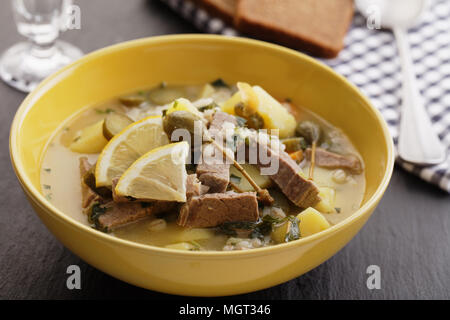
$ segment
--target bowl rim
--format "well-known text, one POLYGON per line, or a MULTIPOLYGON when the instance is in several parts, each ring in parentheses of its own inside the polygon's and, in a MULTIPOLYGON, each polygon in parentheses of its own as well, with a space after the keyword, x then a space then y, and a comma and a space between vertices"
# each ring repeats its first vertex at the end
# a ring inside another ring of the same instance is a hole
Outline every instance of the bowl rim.
POLYGON ((275 251, 289 250, 293 247, 308 244, 319 238, 324 238, 354 223, 374 209, 383 195, 389 183, 393 170, 395 158, 393 141, 385 121, 380 112, 358 88, 348 80, 323 63, 302 53, 279 45, 257 40, 239 37, 230 37, 218 35, 192 34, 184 34, 182 35, 170 35, 142 38, 124 42, 96 50, 68 65, 51 75, 39 84, 32 92, 28 94, 19 107, 13 120, 10 131, 9 148, 12 165, 16 175, 25 192, 39 204, 44 210, 55 218, 81 231, 86 232, 91 236, 114 244, 155 254, 175 256, 189 258, 213 258, 249 257, 269 254, 275 251), (374 115, 381 127, 387 150, 386 170, 380 183, 372 196, 356 211, 345 219, 327 229, 313 235, 290 242, 282 244, 249 250, 229 251, 183 251, 143 244, 123 239, 101 232, 74 219, 57 208, 46 199, 38 189, 34 187, 26 173, 18 151, 17 138, 20 133, 20 127, 29 110, 33 107, 35 101, 41 96, 71 69, 102 56, 132 47, 137 47, 149 44, 157 44, 179 42, 194 42, 192 41, 208 42, 212 45, 218 42, 232 44, 255 46, 261 48, 302 59, 316 66, 344 83, 353 93, 361 98, 364 103, 364 107, 374 115))

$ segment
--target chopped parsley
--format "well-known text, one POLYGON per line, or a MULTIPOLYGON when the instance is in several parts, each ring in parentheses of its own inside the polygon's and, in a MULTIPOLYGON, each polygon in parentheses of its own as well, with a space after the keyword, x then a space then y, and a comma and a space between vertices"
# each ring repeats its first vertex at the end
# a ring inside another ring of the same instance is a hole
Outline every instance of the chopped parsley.
POLYGON ((243 231, 248 231, 250 238, 257 238, 262 239, 266 236, 270 234, 274 226, 281 225, 285 223, 291 223, 289 230, 286 235, 285 240, 287 242, 299 239, 300 237, 300 233, 298 225, 298 221, 297 217, 293 216, 288 216, 282 219, 273 217, 268 214, 260 219, 256 222, 231 222, 225 223, 218 227, 217 231, 228 236, 235 237, 238 235, 238 230, 243 231))
POLYGON ((108 232, 107 228, 101 226, 98 220, 100 216, 107 212, 108 208, 104 207, 102 207, 100 203, 96 203, 92 206, 90 214, 88 217, 88 220, 96 229, 104 232, 108 232))
POLYGON ((288 216, 285 218, 287 223, 290 223, 290 226, 288 231, 285 237, 285 242, 289 242, 292 241, 297 240, 300 238, 299 221, 297 217, 295 216, 288 216))

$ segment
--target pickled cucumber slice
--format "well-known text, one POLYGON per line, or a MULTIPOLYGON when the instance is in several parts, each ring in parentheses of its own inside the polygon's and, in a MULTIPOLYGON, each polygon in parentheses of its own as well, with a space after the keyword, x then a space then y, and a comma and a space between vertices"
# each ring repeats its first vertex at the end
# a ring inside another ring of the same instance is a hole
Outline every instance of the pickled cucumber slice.
POLYGON ((117 134, 134 121, 131 119, 126 115, 122 113, 120 113, 114 112, 116 113, 111 113, 107 115, 103 124, 103 133, 106 139, 110 140, 113 136, 117 134))

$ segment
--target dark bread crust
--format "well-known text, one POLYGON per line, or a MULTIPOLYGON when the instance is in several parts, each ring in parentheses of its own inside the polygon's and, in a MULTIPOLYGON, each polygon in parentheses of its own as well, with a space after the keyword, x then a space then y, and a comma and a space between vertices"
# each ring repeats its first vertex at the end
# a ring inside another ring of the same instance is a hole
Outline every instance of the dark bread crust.
POLYGON ((300 50, 305 51, 313 55, 326 58, 335 58, 344 45, 344 38, 352 20, 354 9, 352 0, 276 0, 239 0, 237 8, 235 23, 238 30, 261 39, 276 42, 300 50))
POLYGON ((214 16, 221 18, 225 22, 231 25, 235 24, 234 23, 235 16, 237 5, 238 0, 190 0, 207 11, 209 13, 214 16))

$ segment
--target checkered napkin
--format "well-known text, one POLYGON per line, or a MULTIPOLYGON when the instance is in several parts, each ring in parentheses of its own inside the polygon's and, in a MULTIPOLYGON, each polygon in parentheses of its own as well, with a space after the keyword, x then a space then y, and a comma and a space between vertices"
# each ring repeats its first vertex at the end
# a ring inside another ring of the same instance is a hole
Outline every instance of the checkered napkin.
MULTIPOLYGON (((434 127, 443 143, 447 146, 448 156, 444 163, 428 167, 415 166, 405 162, 398 158, 396 162, 406 170, 437 186, 450 193, 450 0, 432 0, 429 9, 415 28, 409 30, 409 39, 419 86, 434 127)), ((351 27, 345 41, 346 46, 336 59, 322 61, 357 85, 361 90, 381 112, 387 122, 395 144, 397 144, 399 127, 401 99, 401 68, 393 35, 390 31, 372 30, 368 29, 364 17, 356 13, 351 27)), ((239 36, 238 32, 230 26, 226 25, 222 20, 209 16, 206 12, 187 0, 161 0, 187 20, 194 24, 197 28, 205 32, 233 36, 239 36)))

